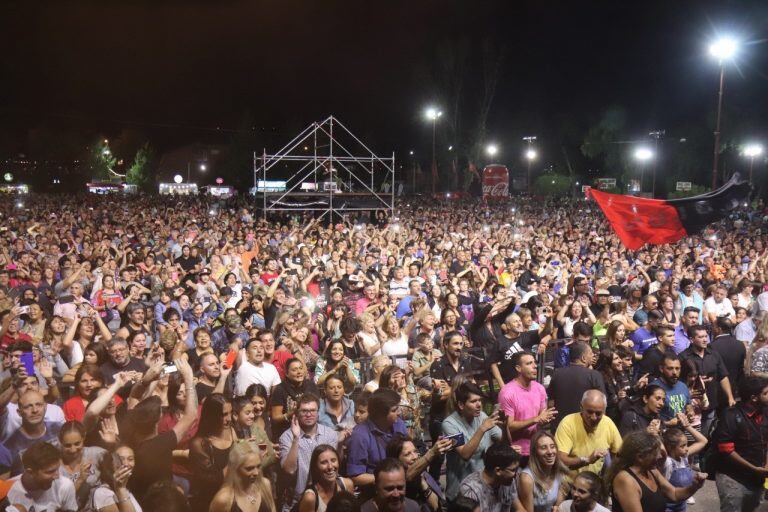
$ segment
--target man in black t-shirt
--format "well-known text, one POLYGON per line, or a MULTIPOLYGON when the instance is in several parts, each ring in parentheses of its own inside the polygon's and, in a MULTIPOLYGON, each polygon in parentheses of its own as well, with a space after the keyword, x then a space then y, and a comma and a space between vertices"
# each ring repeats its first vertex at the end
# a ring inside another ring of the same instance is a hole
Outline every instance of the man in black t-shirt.
POLYGON ((515 366, 511 360, 514 353, 524 351, 530 351, 533 346, 539 344, 541 340, 537 330, 525 331, 522 321, 517 314, 513 313, 506 318, 502 327, 503 334, 500 336, 496 336, 496 344, 494 352, 491 357, 491 371, 500 389, 506 383, 514 379, 516 375, 515 366))

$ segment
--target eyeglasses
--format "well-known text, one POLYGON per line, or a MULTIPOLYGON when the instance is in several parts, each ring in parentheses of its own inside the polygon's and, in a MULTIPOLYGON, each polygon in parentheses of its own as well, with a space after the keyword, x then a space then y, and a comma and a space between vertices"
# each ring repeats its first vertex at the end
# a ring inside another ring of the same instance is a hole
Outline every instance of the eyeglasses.
POLYGON ((316 414, 318 413, 318 409, 314 409, 312 410, 298 410, 299 414, 307 416, 316 414))

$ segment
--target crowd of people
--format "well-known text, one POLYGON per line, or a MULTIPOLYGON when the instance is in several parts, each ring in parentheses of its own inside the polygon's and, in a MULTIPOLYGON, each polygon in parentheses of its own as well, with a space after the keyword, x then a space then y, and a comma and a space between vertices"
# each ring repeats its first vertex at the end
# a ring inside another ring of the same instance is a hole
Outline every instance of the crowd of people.
POLYGON ((391 212, 367 212, 331 219, 306 213, 266 218, 244 198, 215 203, 206 198, 30 196, 22 203, 0 201, 0 492, 6 512, 34 511, 389 512, 497 512, 684 511, 707 479, 714 480, 722 511, 752 511, 759 505, 768 473, 768 317, 768 218, 759 202, 673 245, 626 250, 594 204, 576 199, 515 199, 494 203, 406 198, 391 212))

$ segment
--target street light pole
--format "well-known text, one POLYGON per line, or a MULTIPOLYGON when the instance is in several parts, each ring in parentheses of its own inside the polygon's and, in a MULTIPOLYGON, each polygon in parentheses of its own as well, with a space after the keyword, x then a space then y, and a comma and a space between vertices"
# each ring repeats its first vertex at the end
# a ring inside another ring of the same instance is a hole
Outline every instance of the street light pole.
MULTIPOLYGON (((665 134, 665 130, 656 130, 649 133, 650 136, 654 137, 655 141, 655 145, 654 154, 658 156, 658 146, 660 137, 665 134)), ((658 158, 654 158, 653 170, 652 187, 652 197, 655 198, 655 190, 656 178, 658 162, 658 158)))
POLYGON ((759 144, 750 144, 744 148, 744 155, 750 159, 749 172, 749 183, 751 187, 753 183, 753 172, 754 158, 762 154, 763 150, 763 146, 759 144))
POLYGON ((537 138, 536 136, 527 136, 522 139, 527 142, 528 148, 525 155, 527 160, 527 177, 526 181, 527 187, 527 193, 530 194, 532 193, 531 175, 531 167, 532 161, 537 157, 536 151, 533 149, 532 144, 537 138))
POLYGON ((723 97, 724 77, 724 66, 721 60, 720 67, 719 94, 718 95, 718 105, 716 121, 716 127, 714 133, 714 147, 713 158, 712 181, 712 190, 717 189, 717 178, 720 143, 720 135, 721 117, 723 97))
POLYGON ((720 70, 718 100, 716 123, 714 134, 715 137, 713 155, 712 182, 712 190, 715 190, 717 186, 717 178, 719 154, 720 149, 721 119, 723 98, 724 82, 725 61, 733 57, 737 51, 738 43, 733 39, 725 37, 719 39, 709 46, 709 52, 713 57, 717 58, 720 66, 720 70))
POLYGON ((442 111, 434 107, 430 107, 425 110, 425 115, 427 119, 432 121, 432 166, 431 170, 432 182, 432 194, 434 195, 436 191, 437 172, 436 155, 436 122, 438 118, 442 116, 442 111))
POLYGON ((432 191, 433 197, 436 192, 436 179, 437 175, 436 152, 436 125, 437 115, 432 120, 432 166, 431 170, 432 182, 432 191))

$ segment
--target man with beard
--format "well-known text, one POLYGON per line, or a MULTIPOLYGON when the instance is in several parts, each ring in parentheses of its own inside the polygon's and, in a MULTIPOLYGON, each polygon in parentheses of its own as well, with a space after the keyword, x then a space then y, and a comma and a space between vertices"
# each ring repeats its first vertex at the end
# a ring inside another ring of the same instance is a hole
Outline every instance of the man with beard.
POLYGON ((509 512, 515 509, 517 498, 515 487, 515 479, 520 463, 520 455, 506 443, 497 443, 488 448, 484 455, 484 469, 471 474, 462 481, 459 490, 459 496, 467 497, 477 502, 483 512, 509 512))
POLYGON ((130 335, 141 332, 145 333, 149 339, 153 336, 149 333, 145 327, 146 312, 143 305, 137 302, 135 303, 129 303, 125 309, 125 313, 128 319, 128 323, 116 331, 116 336, 127 340, 130 335))
MULTIPOLYGON (((455 377, 460 374, 466 375, 472 373, 473 363, 469 356, 461 354, 464 344, 462 335, 456 331, 449 331, 443 337, 443 356, 432 364, 430 368, 430 376, 433 383, 433 387, 429 418, 429 428, 431 439, 437 439, 442 431, 442 423, 446 416, 447 399, 451 394, 451 385, 455 377)), ((432 458, 429 468, 429 472, 435 480, 439 479, 442 465, 444 458, 441 453, 432 458)))
POLYGON ((13 479, 13 484, 7 494, 7 502, 19 510, 47 510, 63 512, 73 512, 78 509, 74 484, 69 478, 60 478, 59 471, 61 459, 59 450, 47 442, 38 442, 28 447, 23 456, 24 471, 20 476, 13 479))
POLYGON ((384 458, 377 466, 374 472, 376 496, 362 504, 361 512, 418 512, 421 508, 417 502, 406 497, 406 487, 405 468, 399 460, 392 458, 384 458))
POLYGON ((731 407, 737 403, 733 397, 728 371, 720 355, 709 347, 709 336, 705 327, 701 325, 696 325, 687 330, 692 344, 684 351, 680 355, 681 360, 691 360, 695 363, 701 378, 704 383, 707 397, 709 404, 709 408, 702 411, 702 425, 701 432, 707 436, 714 421, 715 412, 720 406, 720 389, 724 393, 726 402, 721 405, 731 407))
MULTIPOLYGON (((119 337, 115 337, 107 344, 107 352, 110 359, 99 367, 104 376, 106 385, 111 385, 114 381, 114 375, 120 372, 133 371, 143 373, 147 371, 148 367, 146 363, 143 359, 136 357, 131 357, 129 347, 126 340, 119 337)), ((127 398, 132 385, 130 382, 117 393, 123 398, 127 398)))
POLYGON ((677 416, 679 412, 685 414, 686 407, 691 401, 690 391, 685 383, 679 381, 681 369, 681 363, 680 359, 677 355, 667 354, 664 358, 660 367, 661 376, 650 383, 660 387, 665 390, 666 396, 664 406, 660 412, 660 417, 668 427, 675 426, 679 426, 677 416))

